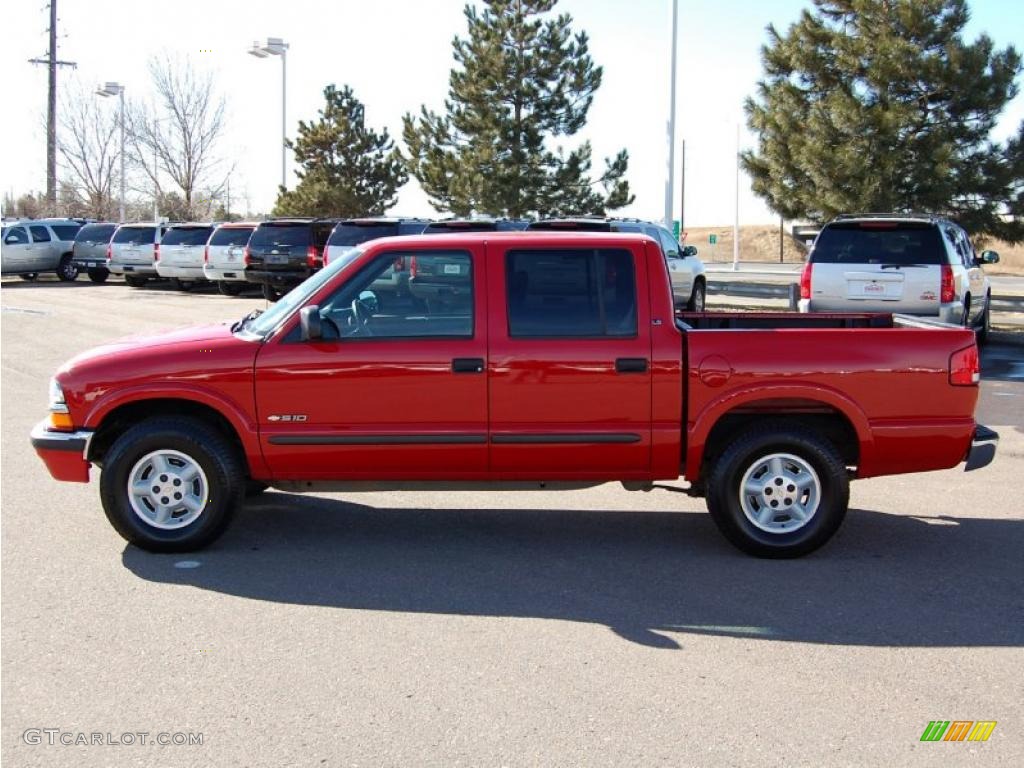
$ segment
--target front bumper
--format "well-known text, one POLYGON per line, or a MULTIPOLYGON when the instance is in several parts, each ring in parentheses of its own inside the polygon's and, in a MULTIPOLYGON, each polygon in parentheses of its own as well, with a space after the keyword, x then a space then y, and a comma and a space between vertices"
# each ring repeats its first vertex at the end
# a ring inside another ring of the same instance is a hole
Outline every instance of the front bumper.
POLYGON ((965 471, 972 471, 986 466, 994 460, 996 452, 999 436, 994 430, 981 425, 977 425, 972 439, 971 446, 967 453, 965 471))
POLYGON ((89 430, 81 430, 73 432, 59 432, 48 429, 48 421, 44 419, 33 428, 30 435, 31 444, 46 466, 52 477, 57 480, 71 482, 88 482, 90 464, 86 457, 93 432, 89 430))

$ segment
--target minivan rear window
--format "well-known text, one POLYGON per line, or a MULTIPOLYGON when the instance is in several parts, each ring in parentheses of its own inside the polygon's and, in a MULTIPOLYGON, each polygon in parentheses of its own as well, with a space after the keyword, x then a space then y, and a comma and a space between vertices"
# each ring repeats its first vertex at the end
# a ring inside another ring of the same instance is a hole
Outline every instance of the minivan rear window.
POLYGON ((166 232, 162 239, 162 245, 173 245, 192 246, 205 245, 213 230, 213 227, 178 227, 170 229, 166 232))
POLYGON ((222 227, 215 230, 209 242, 210 246, 243 246, 247 245, 255 228, 253 227, 222 227))
POLYGON ((155 241, 155 227, 121 227, 115 234, 112 240, 113 243, 124 244, 153 244, 155 241))
POLYGON ((90 224, 81 228, 75 237, 75 241, 81 243, 105 243, 109 242, 116 228, 116 224, 90 224))
POLYGON ((249 242, 250 247, 259 246, 308 246, 310 241, 310 224, 306 223, 299 224, 261 224, 253 233, 249 242))
POLYGON ((937 265, 944 262, 944 252, 938 228, 927 222, 868 221, 864 222, 841 222, 827 225, 818 236, 809 260, 814 263, 853 264, 937 265))

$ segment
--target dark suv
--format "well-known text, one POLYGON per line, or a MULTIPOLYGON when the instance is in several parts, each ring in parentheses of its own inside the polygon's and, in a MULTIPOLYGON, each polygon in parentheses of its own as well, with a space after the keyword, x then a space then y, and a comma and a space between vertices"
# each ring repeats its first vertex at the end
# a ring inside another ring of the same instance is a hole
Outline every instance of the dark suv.
POLYGON ((582 216, 542 219, 528 224, 528 230, 618 232, 639 233, 647 235, 660 245, 668 267, 673 290, 674 302, 677 308, 700 312, 705 311, 706 293, 706 279, 704 265, 697 255, 697 249, 693 246, 682 246, 668 229, 658 224, 633 218, 623 218, 582 216))
POLYGON ((339 219, 280 218, 261 222, 252 234, 245 251, 245 275, 247 281, 260 284, 265 298, 270 301, 276 301, 282 294, 322 268, 324 247, 339 219))

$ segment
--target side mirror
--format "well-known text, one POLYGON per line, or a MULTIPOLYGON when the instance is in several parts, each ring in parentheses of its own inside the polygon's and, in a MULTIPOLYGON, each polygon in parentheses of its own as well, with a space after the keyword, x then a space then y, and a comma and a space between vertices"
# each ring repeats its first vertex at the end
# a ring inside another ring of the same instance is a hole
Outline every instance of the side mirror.
POLYGON ((980 263, 993 264, 999 263, 1000 258, 998 253, 992 250, 984 250, 980 256, 980 263))
POLYGON ((318 305, 309 305, 300 310, 301 341, 307 341, 318 340, 322 338, 321 318, 318 305))
POLYGON ((698 252, 696 246, 689 245, 683 247, 682 252, 682 257, 696 257, 698 252))
POLYGON ((18 237, 14 235, 9 235, 4 241, 5 244, 17 244, 20 242, 18 237))

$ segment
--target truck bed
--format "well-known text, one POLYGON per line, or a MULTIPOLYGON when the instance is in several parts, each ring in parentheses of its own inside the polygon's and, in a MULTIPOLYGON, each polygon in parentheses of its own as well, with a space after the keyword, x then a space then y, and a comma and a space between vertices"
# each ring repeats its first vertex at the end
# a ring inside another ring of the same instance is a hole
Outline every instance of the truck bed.
POLYGON ((716 312, 712 313, 678 312, 676 316, 680 330, 767 329, 800 329, 890 328, 903 324, 894 318, 893 314, 865 313, 826 313, 800 314, 789 312, 740 312, 730 313, 716 312))

